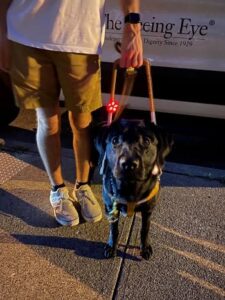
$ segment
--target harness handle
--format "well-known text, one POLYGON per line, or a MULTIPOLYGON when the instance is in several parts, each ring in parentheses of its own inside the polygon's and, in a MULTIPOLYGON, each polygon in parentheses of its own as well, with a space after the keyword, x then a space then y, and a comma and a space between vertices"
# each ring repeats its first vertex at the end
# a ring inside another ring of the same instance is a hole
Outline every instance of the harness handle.
POLYGON ((153 87, 151 71, 151 67, 150 60, 148 59, 144 59, 143 64, 145 67, 147 81, 148 93, 149 98, 149 102, 150 118, 152 123, 156 124, 156 121, 155 106, 153 92, 153 87))
MULTIPOLYGON (((132 90, 136 75, 137 75, 137 69, 133 68, 127 68, 126 71, 126 75, 121 95, 120 106, 115 115, 114 119, 112 120, 112 114, 108 114, 108 124, 109 124, 113 121, 115 121, 118 119, 125 107, 126 102, 126 98, 130 95, 132 90)), ((148 91, 149 105, 150 115, 150 119, 152 123, 156 124, 155 104, 154 103, 153 88, 151 72, 151 65, 149 60, 144 58, 143 63, 144 68, 145 66, 145 71, 146 75, 148 91)), ((118 59, 114 61, 112 73, 111 90, 110 97, 110 101, 114 101, 115 97, 115 93, 117 77, 120 59, 118 59)))
POLYGON ((112 73, 111 89, 111 93, 110 95, 111 99, 115 99, 115 91, 116 85, 117 73, 119 65, 119 61, 121 60, 117 59, 118 60, 114 61, 112 73))

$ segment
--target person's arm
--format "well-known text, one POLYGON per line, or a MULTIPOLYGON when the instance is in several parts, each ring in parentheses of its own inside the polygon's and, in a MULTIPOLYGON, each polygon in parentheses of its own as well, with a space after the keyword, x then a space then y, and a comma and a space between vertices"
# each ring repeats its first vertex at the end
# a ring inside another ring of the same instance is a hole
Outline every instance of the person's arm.
POLYGON ((9 71, 10 63, 10 48, 9 41, 7 38, 7 28, 6 17, 8 8, 10 5, 12 1, 13 0, 4 0, 0 1, 0 70, 7 71, 5 72, 9 71))
MULTIPOLYGON (((133 24, 129 22, 128 22, 124 24, 123 36, 122 38, 121 53, 120 66, 125 68, 132 67, 136 67, 134 68, 140 67, 143 63, 143 48, 141 34, 141 27, 140 23, 133 24)), ((130 13, 139 13, 140 11, 140 0, 120 0, 121 4, 121 7, 124 14, 124 17, 128 15, 130 13)))

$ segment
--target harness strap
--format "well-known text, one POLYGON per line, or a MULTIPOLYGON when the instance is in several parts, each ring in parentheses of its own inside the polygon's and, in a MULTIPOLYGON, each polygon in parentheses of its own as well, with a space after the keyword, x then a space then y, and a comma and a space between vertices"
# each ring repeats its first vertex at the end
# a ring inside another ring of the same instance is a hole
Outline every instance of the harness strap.
POLYGON ((150 201, 156 196, 159 191, 160 184, 159 181, 157 181, 153 189, 147 197, 143 199, 138 201, 139 202, 131 202, 127 203, 127 213, 128 217, 129 217, 133 216, 135 207, 146 202, 150 201))
MULTIPOLYGON (((146 198, 137 201, 127 202, 126 200, 122 199, 118 199, 107 191, 105 190, 109 196, 112 200, 113 201, 113 205, 112 209, 108 214, 107 219, 108 217, 109 222, 114 222, 118 220, 119 211, 117 205, 119 204, 123 204, 127 206, 127 216, 130 217, 134 215, 135 208, 140 205, 147 202, 152 200, 158 193, 160 188, 160 180, 158 179, 154 187, 146 198)), ((105 186, 103 183, 103 187, 105 186)))

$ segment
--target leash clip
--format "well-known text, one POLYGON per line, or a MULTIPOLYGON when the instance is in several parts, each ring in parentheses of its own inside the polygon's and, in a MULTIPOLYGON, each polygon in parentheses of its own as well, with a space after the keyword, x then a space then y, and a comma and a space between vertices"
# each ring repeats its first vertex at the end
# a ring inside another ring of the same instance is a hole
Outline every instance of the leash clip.
POLYGON ((112 209, 109 213, 108 212, 107 218, 110 223, 114 223, 114 222, 118 221, 119 215, 119 211, 117 206, 117 202, 115 197, 112 197, 113 204, 112 209))

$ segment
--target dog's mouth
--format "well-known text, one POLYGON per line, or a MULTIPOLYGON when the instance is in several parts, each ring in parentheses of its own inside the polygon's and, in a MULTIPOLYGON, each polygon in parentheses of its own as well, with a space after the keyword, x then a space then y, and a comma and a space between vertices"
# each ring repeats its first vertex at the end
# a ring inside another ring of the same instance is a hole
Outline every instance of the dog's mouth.
POLYGON ((145 178, 143 170, 139 169, 133 170, 125 170, 118 168, 120 169, 115 169, 113 173, 113 176, 118 180, 130 182, 143 181, 145 178))
POLYGON ((133 175, 135 174, 125 173, 126 174, 122 173, 117 173, 117 171, 114 175, 113 173, 114 178, 121 181, 126 181, 128 183, 132 183, 145 181, 146 178, 143 176, 142 175, 140 176, 137 174, 133 175))
POLYGON ((113 173, 114 177, 120 180, 133 181, 138 181, 143 179, 144 175, 144 171, 143 166, 141 162, 141 159, 136 157, 135 159, 131 158, 127 158, 123 156, 121 156, 118 160, 113 171, 113 173))

